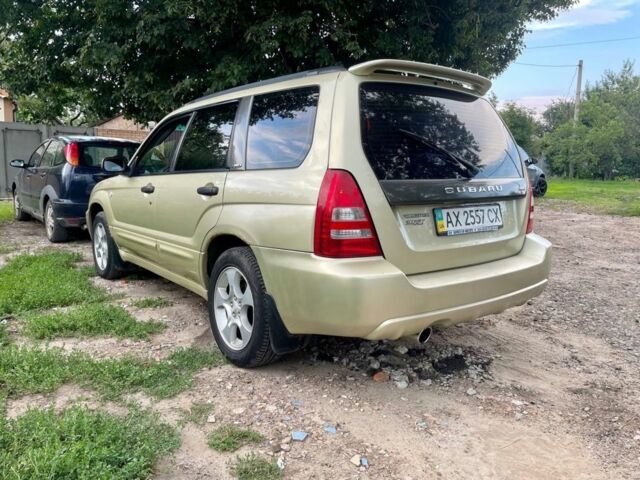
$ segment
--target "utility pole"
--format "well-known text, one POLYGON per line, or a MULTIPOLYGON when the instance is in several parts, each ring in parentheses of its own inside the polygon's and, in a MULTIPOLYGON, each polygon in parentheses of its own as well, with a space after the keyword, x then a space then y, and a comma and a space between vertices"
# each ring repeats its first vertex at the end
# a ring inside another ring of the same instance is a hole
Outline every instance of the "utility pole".
MULTIPOLYGON (((576 92, 574 107, 574 112, 573 125, 574 129, 577 127, 579 119, 580 104, 581 98, 581 86, 582 82, 583 62, 582 58, 578 63, 577 81, 576 92)), ((569 164, 569 177, 574 179, 575 169, 575 163, 574 158, 572 153, 570 157, 569 164)), ((575 138, 575 131, 574 136, 575 138)))

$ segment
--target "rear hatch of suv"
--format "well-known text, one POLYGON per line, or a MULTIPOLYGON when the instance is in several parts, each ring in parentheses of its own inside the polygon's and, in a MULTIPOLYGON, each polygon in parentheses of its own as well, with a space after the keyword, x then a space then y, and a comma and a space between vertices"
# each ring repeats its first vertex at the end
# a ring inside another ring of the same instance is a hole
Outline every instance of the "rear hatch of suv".
POLYGON ((527 186, 524 169, 515 144, 500 118, 491 105, 481 97, 458 90, 406 82, 376 81, 372 79, 358 82, 359 118, 359 132, 362 162, 370 167, 369 173, 357 168, 353 172, 367 202, 385 258, 409 275, 479 264, 515 255, 521 250, 525 236, 528 208, 527 186))

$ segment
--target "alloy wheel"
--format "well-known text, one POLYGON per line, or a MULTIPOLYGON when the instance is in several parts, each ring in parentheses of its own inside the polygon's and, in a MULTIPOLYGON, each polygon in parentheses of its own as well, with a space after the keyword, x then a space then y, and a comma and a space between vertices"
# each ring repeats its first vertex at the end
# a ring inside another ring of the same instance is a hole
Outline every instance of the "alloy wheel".
POLYGON ((102 223, 97 223, 94 229, 93 245, 96 263, 99 269, 103 271, 106 269, 108 261, 108 245, 106 231, 102 223))
POLYGON ((216 326, 221 337, 226 345, 233 350, 242 350, 250 341, 253 331, 253 320, 254 302, 251 288, 246 278, 237 267, 228 267, 221 272, 216 281, 213 301, 214 307, 216 326))
POLYGON ((45 226, 47 234, 50 239, 53 235, 55 225, 55 221, 53 209, 50 202, 46 205, 45 216, 45 226))

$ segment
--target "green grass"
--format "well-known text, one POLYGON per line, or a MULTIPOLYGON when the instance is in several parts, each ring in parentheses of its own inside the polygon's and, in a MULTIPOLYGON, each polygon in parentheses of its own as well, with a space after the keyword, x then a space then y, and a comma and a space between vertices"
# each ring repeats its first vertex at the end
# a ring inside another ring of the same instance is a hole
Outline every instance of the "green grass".
POLYGON ((67 306, 76 304, 101 301, 107 298, 107 294, 91 284, 85 271, 73 268, 75 263, 81 260, 81 255, 67 252, 48 252, 35 255, 20 255, 14 258, 0 269, 0 316, 38 309, 44 309, 60 306, 67 306))
POLYGON ((157 297, 153 298, 144 298, 136 300, 132 302, 132 306, 139 308, 159 308, 171 306, 172 302, 161 297, 157 297))
POLYGON ((282 478, 282 473, 274 461, 269 461, 253 453, 242 457, 238 456, 232 466, 231 471, 239 480, 278 480, 282 478))
POLYGON ((204 402, 197 401, 192 403, 189 410, 184 412, 181 422, 181 424, 192 423, 198 425, 203 425, 206 421, 210 413, 214 410, 214 405, 204 402))
POLYGON ((51 410, 31 410, 14 420, 0 420, 0 478, 7 479, 100 479, 123 480, 149 478, 153 472, 153 466, 158 458, 178 448, 180 443, 179 436, 173 428, 160 422, 156 415, 140 410, 134 410, 126 416, 120 417, 79 407, 72 407, 57 415, 51 410))
POLYGON ((0 224, 12 221, 14 219, 14 215, 12 202, 0 201, 0 224))
POLYGON ((25 326, 24 333, 28 336, 35 339, 50 339, 56 337, 115 335, 120 338, 128 337, 138 339, 148 339, 149 335, 163 331, 166 325, 158 322, 139 322, 121 307, 101 303, 87 305, 73 308, 66 312, 58 312, 39 314, 30 314, 25 317, 25 326))
POLYGON ((583 209, 597 213, 602 213, 626 216, 640 216, 640 182, 631 180, 623 181, 572 180, 557 178, 551 178, 548 182, 548 191, 542 203, 547 199, 570 201, 583 209))
POLYGON ((93 389, 106 399, 118 398, 126 393, 142 392, 157 398, 168 398, 191 387, 193 383, 193 374, 204 367, 214 367, 223 364, 222 355, 216 350, 207 351, 191 348, 174 351, 167 359, 159 361, 138 359, 129 357, 110 359, 95 360, 83 353, 66 354, 60 349, 49 349, 45 350, 23 347, 9 346, 0 349, 0 391, 13 398, 28 394, 51 392, 66 383, 73 383, 93 389))
POLYGON ((0 324, 0 347, 4 347, 9 345, 11 343, 11 339, 8 332, 5 324, 0 324))
POLYGON ((264 440, 264 437, 260 434, 252 430, 246 429, 241 429, 232 425, 228 425, 219 428, 211 432, 208 437, 208 445, 215 450, 222 452, 232 452, 249 443, 258 443, 264 440))

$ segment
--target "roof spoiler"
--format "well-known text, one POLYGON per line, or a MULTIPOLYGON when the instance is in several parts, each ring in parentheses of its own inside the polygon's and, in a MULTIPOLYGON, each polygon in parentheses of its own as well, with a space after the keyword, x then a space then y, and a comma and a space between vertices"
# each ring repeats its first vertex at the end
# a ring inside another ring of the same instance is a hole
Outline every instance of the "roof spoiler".
POLYGON ((413 74, 422 77, 453 82, 482 96, 491 88, 491 81, 488 79, 479 75, 443 66, 406 60, 386 59, 380 59, 362 63, 352 66, 348 69, 350 73, 364 76, 369 75, 375 72, 393 72, 413 74))

